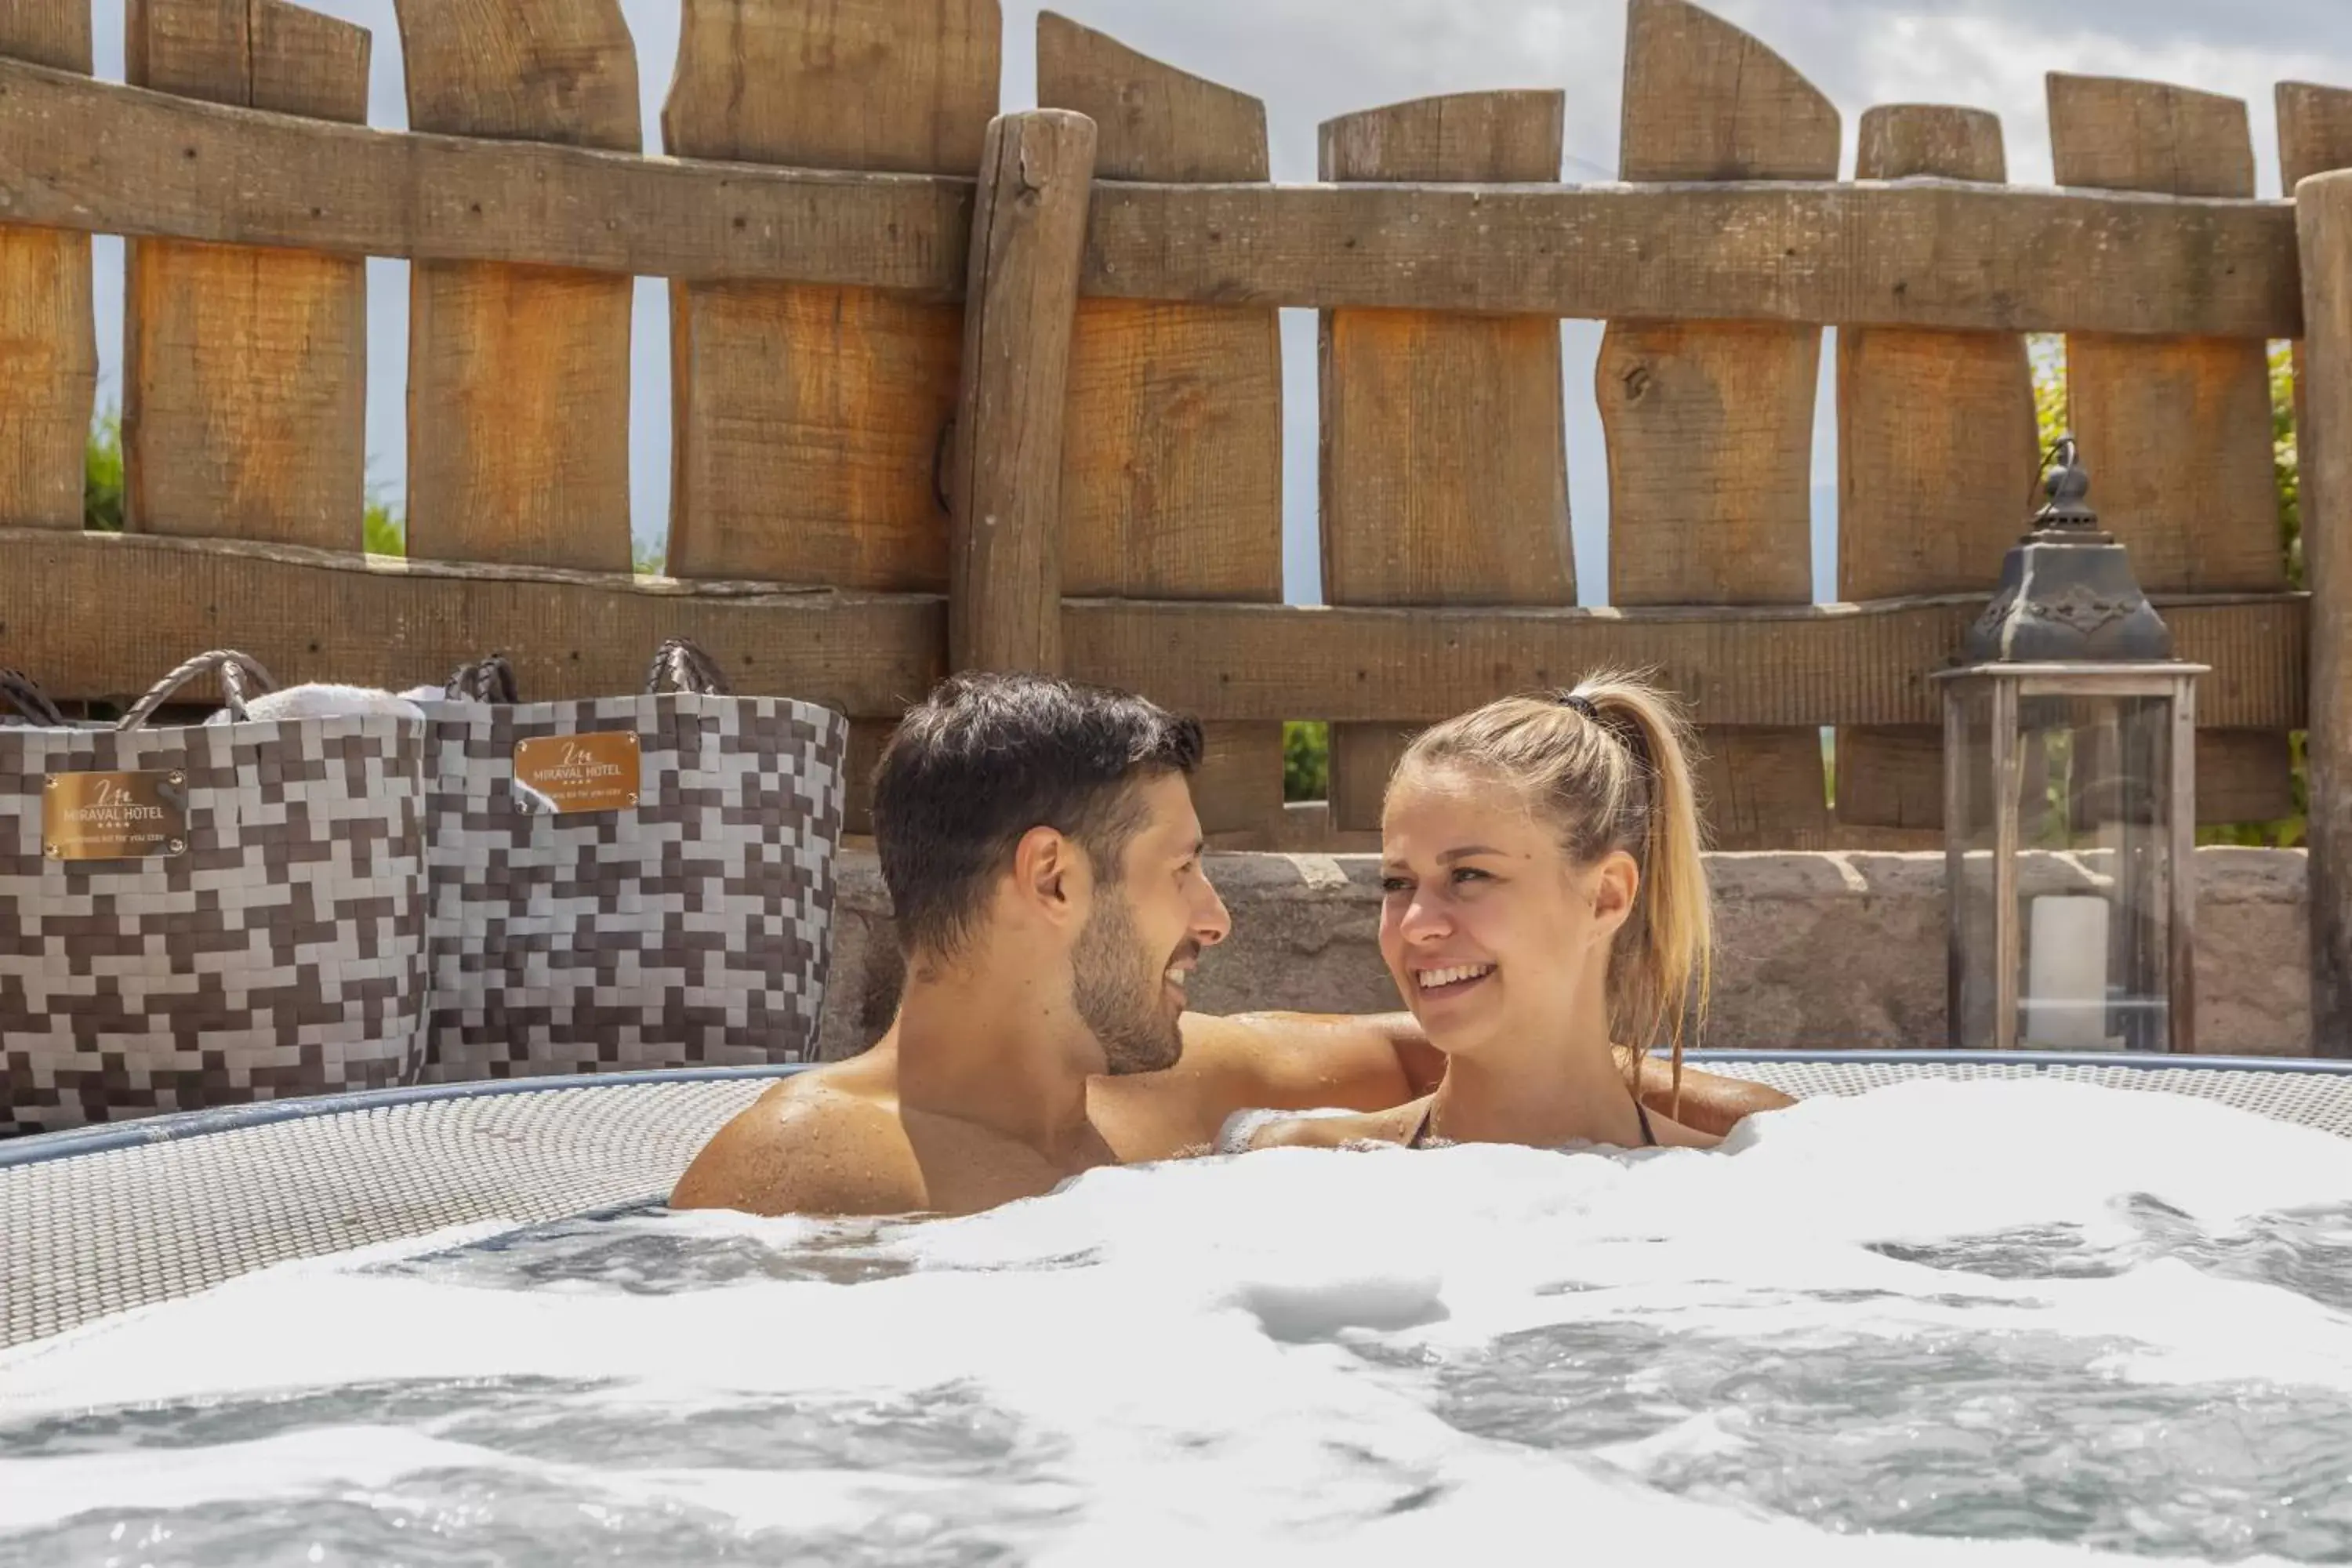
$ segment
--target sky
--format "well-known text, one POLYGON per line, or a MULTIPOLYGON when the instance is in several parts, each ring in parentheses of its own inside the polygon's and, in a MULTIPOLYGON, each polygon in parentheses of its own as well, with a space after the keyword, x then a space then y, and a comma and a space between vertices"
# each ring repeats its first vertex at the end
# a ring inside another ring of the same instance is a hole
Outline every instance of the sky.
MULTIPOLYGON (((2002 117, 2012 184, 2051 184, 2042 75, 2051 70, 2147 78, 2242 97, 2248 102, 2262 195, 2279 195, 2272 91, 2284 79, 2352 86, 2352 0, 1719 0, 1709 8, 1763 39, 1832 99, 1844 121, 1846 174, 1862 111, 1877 103, 1928 101, 1987 108, 2002 117)), ((1266 102, 1275 179, 1312 180, 1318 123, 1337 114, 1439 93, 1514 88, 1554 88, 1565 93, 1565 179, 1606 180, 1615 174, 1624 0, 1061 0, 1064 13, 1172 65, 1256 95, 1266 102)), ((1315 352, 1312 313, 1284 311, 1286 587, 1292 602, 1317 602, 1315 352)), ((667 527, 667 321, 661 282, 640 279, 635 300, 631 447, 633 526, 642 545, 658 542, 667 527)), ((1606 580, 1606 460, 1591 385, 1600 324, 1563 324, 1571 516, 1581 598, 1600 603, 1606 580)), ((406 264, 370 262, 370 481, 397 506, 404 478, 406 264)), ((677 0, 620 0, 638 49, 647 152, 660 150, 659 114, 677 47, 677 0)), ((372 122, 404 127, 401 54, 392 0, 310 0, 310 7, 373 29, 372 122)), ((1835 456, 1827 344, 1813 457, 1817 596, 1833 597, 1835 456)), ((119 242, 100 239, 96 255, 102 408, 120 402, 121 253, 119 242)), ((1003 108, 1033 106, 1035 5, 1004 5, 1003 108)), ((121 79, 122 0, 96 0, 97 74, 121 79)))

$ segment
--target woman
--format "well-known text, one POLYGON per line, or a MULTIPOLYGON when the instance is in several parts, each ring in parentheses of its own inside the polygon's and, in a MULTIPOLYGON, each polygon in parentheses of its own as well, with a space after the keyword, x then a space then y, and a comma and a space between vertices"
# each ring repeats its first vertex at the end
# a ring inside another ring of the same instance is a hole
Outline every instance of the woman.
POLYGON ((1664 1044, 1679 1078, 1686 1020, 1703 1013, 1708 977, 1711 913, 1684 727, 1673 704, 1657 690, 1626 679, 1600 678, 1557 695, 1507 698, 1423 733, 1391 775, 1384 805, 1381 951, 1400 994, 1447 1064, 1434 1093, 1388 1111, 1261 1120, 1229 1129, 1225 1148, 1459 1142, 1711 1147, 1718 1139, 1644 1110, 1632 1090, 1643 1054, 1664 1044))

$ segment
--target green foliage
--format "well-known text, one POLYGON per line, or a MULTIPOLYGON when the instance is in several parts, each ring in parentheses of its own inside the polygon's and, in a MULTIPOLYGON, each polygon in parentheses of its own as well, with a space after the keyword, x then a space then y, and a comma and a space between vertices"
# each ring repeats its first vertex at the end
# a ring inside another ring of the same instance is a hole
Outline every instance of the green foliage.
POLYGON ((2046 451, 2069 427, 2063 338, 2056 335, 2034 335, 2028 340, 2037 426, 2042 449, 2046 451))
POLYGON ((1318 801, 1328 799, 1328 725, 1320 721, 1288 721, 1284 724, 1284 797, 1286 802, 1318 801))
POLYGON ((2269 370, 2273 450, 2273 469, 2279 501, 2282 547, 2291 585, 2299 590, 2305 586, 2304 555, 2301 533, 2300 481, 2292 349, 2287 342, 2274 342, 2270 345, 2269 370))
MULTIPOLYGON (((2273 342, 2268 354, 2274 479, 2276 484, 2282 554, 2291 585, 2304 586, 2303 550, 2300 528, 2300 482, 2291 346, 2285 342, 2273 342)), ((2293 815, 2279 821, 2209 826, 2199 830, 2200 843, 2264 847, 2299 847, 2306 842, 2308 800, 2304 737, 2299 731, 2291 738, 2293 815)), ((2037 417, 2044 448, 2069 429, 2063 339, 2052 336, 2030 339, 2037 417)), ((2086 455, 2095 475, 2093 500, 2096 504, 2095 474, 2097 453, 2086 455)))
POLYGON ((86 449, 84 521, 85 530, 119 533, 123 527, 125 483, 124 464, 119 416, 110 411, 94 423, 86 449))
POLYGON ((385 501, 372 494, 366 503, 363 514, 363 550, 370 554, 400 557, 405 554, 404 524, 385 501))

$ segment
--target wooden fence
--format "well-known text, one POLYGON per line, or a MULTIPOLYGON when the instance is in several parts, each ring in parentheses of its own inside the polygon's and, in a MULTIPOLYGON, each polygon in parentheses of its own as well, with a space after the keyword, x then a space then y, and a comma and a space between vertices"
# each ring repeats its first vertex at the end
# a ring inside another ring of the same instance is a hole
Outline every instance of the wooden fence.
MULTIPOLYGON (((687 0, 660 158, 642 156, 636 58, 615 0, 398 0, 411 131, 365 126, 369 34, 281 0, 129 0, 129 86, 95 82, 81 0, 0 0, 0 654, 72 698, 120 697, 198 647, 236 643, 286 677, 410 683, 497 647, 535 696, 621 689, 663 635, 698 637, 748 690, 792 691, 844 708, 867 752, 896 712, 950 667, 1039 666, 1144 691, 1211 724, 1202 816, 1224 843, 1267 842, 1281 813, 1280 721, 1333 721, 1333 818, 1364 829, 1402 732, 1495 694, 1606 665, 1652 668, 1696 705, 1717 839, 1729 847, 1813 846, 1866 830, 1933 831, 1941 807, 1934 669, 1947 661, 2020 525, 2037 456, 2025 332, 2065 333, 2073 408, 2104 510, 2190 657, 2215 667, 2200 702, 2200 802, 2209 821, 2271 818, 2288 809, 2290 731, 2311 729, 2322 982, 2352 997, 2352 925, 2335 917, 2352 841, 2352 696, 2334 672, 2352 609, 2352 217, 2341 181, 2259 201, 2244 104, 2156 82, 2050 78, 2057 190, 2008 187, 2000 123, 1981 111, 1904 104, 1864 115, 1856 181, 1839 182, 1839 111, 1764 45, 1681 0, 1630 0, 1621 184, 1562 186, 1559 92, 1472 93, 1367 110, 1323 127, 1319 184, 1272 184, 1263 105, 1049 14, 1037 29, 1038 110, 999 116, 996 0, 687 0), (411 260, 407 561, 362 556, 365 256, 411 260), (626 464, 632 277, 670 279, 673 482, 667 575, 632 576, 626 464), (1323 608, 1282 605, 1280 306, 1320 310, 1323 608), (1559 320, 1607 321, 1596 386, 1610 461, 1610 608, 1572 609, 1559 320), (82 461, 94 390, 89 234, 130 236, 124 370, 127 531, 82 532, 82 461), (2304 415, 2310 597, 2289 591, 2273 484, 2264 341, 2304 339, 2307 294, 2337 337, 2312 332, 2304 415), (1811 432, 1823 326, 1838 332, 1840 605, 1811 605, 1811 432), (1839 727, 1834 806, 1822 781, 1820 727, 1839 727)), ((2287 83, 2277 102, 2286 184, 2352 163, 2352 91, 2287 83)), ((2352 1001, 2320 1026, 2352 1037, 2352 1001)))

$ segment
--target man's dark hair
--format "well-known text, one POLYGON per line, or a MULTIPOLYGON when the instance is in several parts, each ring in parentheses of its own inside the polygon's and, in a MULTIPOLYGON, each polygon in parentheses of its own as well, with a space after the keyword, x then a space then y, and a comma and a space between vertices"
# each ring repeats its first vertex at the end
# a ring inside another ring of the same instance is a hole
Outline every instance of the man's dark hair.
POLYGON ((1143 807, 1131 784, 1157 773, 1192 774, 1203 750, 1200 725, 1132 694, 1032 675, 963 674, 949 678, 905 716, 887 745, 874 775, 872 818, 882 874, 892 899, 900 946, 908 953, 951 953, 972 933, 990 886, 1025 834, 1041 825, 1059 831, 1084 847, 1098 879, 1116 882, 1126 845, 1143 822, 1143 807))

